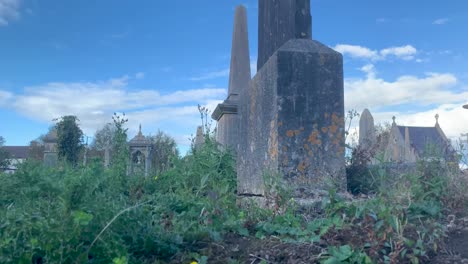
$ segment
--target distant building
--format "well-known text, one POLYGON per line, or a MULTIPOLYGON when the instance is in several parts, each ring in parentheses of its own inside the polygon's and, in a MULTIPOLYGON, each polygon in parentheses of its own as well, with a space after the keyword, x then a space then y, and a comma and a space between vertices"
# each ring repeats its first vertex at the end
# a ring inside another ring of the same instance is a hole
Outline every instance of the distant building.
POLYGON ((128 174, 132 174, 139 173, 148 176, 151 168, 151 158, 152 142, 146 137, 142 133, 140 124, 138 134, 131 140, 129 142, 130 158, 130 162, 128 170, 128 174))
MULTIPOLYGON (((385 162, 406 163, 414 163, 422 159, 426 159, 441 158, 448 162, 456 161, 456 153, 448 139, 438 123, 439 115, 436 115, 436 122, 435 126, 429 127, 401 126, 396 124, 396 118, 393 116, 393 122, 389 134, 387 146, 380 146, 384 153, 383 157, 385 162)), ((360 137, 359 141, 367 143, 371 142, 375 143, 375 131, 370 130, 368 126, 360 128, 360 137)), ((369 111, 366 109, 361 117, 361 123, 370 124, 373 126, 373 119, 369 111)), ((375 146, 371 146, 368 144, 361 144, 364 149, 375 150, 375 146)))
POLYGON ((3 169, 4 172, 9 173, 13 173, 17 170, 17 166, 25 161, 28 157, 29 151, 29 147, 27 146, 3 146, 2 149, 6 151, 9 155, 10 159, 9 160, 9 166, 3 169))
POLYGON ((43 139, 44 143, 44 152, 43 161, 46 166, 55 167, 58 163, 58 151, 57 147, 58 141, 57 131, 56 129, 52 129, 43 139))

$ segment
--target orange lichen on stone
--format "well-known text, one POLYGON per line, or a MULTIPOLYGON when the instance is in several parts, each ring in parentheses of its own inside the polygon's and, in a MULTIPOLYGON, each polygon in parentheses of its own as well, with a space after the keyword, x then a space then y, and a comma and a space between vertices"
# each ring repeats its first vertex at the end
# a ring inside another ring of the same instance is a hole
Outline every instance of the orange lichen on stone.
POLYGON ((294 130, 295 137, 296 136, 297 136, 302 132, 299 130, 294 130))
POLYGON ((319 133, 317 130, 315 130, 309 135, 308 142, 309 142, 314 145, 321 145, 321 143, 322 143, 320 139, 318 139, 319 133))
POLYGON ((304 144, 304 149, 309 150, 310 148, 308 144, 304 144))
POLYGON ((340 144, 340 140, 338 139, 336 139, 332 141, 332 144, 336 146, 339 146, 340 144))
POLYGON ((338 128, 338 126, 334 124, 330 126, 329 129, 331 133, 335 134, 337 132, 338 128))
POLYGON ((278 123, 278 127, 281 127, 283 124, 283 122, 279 121, 278 123))
POLYGON ((332 116, 332 122, 334 123, 338 123, 339 121, 339 117, 335 114, 337 113, 333 113, 332 116))
POLYGON ((288 138, 289 137, 290 138, 294 136, 295 134, 296 133, 292 130, 288 130, 286 134, 288 138))
POLYGON ((302 174, 305 170, 306 168, 306 166, 305 162, 301 162, 298 166, 297 170, 298 168, 298 172, 299 170, 302 174))
POLYGON ((344 147, 340 147, 338 153, 339 154, 341 155, 342 154, 345 152, 345 148, 344 147))
POLYGON ((269 145, 269 152, 268 150, 271 159, 277 159, 278 155, 278 143, 277 130, 275 124, 276 124, 275 120, 272 120, 270 124, 270 135, 268 143, 269 145))
POLYGON ((327 133, 328 131, 328 127, 322 127, 321 129, 323 133, 327 133))
POLYGON ((323 66, 325 64, 326 60, 325 54, 321 53, 320 54, 320 60, 319 64, 323 66))

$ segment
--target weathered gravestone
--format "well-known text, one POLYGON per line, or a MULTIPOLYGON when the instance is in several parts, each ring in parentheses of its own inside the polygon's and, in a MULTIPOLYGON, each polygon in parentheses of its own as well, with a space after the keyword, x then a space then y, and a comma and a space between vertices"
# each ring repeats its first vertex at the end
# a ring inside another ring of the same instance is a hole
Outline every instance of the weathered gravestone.
POLYGON ((344 171, 344 102, 342 55, 318 42, 311 39, 310 0, 259 0, 259 24, 258 71, 246 90, 240 94, 239 106, 240 122, 237 166, 238 174, 238 195, 246 197, 267 195, 264 180, 264 173, 279 174, 281 178, 294 192, 295 197, 304 199, 313 198, 319 191, 334 188, 345 191, 346 181, 344 171))
POLYGON ((205 142, 205 138, 204 133, 203 126, 198 126, 197 128, 196 135, 193 142, 195 150, 196 149, 198 149, 202 147, 205 142))
POLYGON ((362 113, 360 118, 359 127, 359 146, 363 149, 368 151, 375 145, 376 141, 376 136, 374 123, 374 119, 369 110, 365 109, 362 113))
POLYGON ((237 6, 235 13, 234 26, 232 43, 231 58, 229 82, 228 97, 222 104, 219 104, 212 114, 212 118, 217 121, 217 131, 216 136, 217 142, 236 151, 238 143, 239 120, 238 111, 239 95, 245 92, 249 84, 251 77, 250 61, 247 24, 247 16, 245 7, 241 6, 237 6))

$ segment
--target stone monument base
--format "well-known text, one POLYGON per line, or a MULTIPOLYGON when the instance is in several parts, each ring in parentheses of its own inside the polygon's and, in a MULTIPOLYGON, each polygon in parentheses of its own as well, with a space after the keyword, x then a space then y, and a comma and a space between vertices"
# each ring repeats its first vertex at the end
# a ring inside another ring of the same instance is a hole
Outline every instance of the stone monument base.
POLYGON ((248 91, 241 96, 239 110, 241 118, 240 123, 240 141, 238 157, 238 195, 243 196, 265 196, 264 174, 269 171, 271 175, 278 175, 279 179, 291 189, 295 197, 309 199, 316 190, 346 190, 345 164, 344 157, 345 146, 344 137, 344 100, 342 55, 318 42, 310 39, 292 39, 287 42, 271 56, 251 82, 248 91))

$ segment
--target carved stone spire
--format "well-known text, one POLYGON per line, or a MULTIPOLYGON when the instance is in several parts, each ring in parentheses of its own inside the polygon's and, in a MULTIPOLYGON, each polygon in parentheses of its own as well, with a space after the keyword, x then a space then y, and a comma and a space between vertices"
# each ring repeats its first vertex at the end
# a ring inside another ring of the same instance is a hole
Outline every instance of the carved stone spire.
POLYGON ((247 12, 244 6, 241 5, 236 8, 234 22, 233 36, 232 41, 231 58, 229 82, 229 96, 240 94, 248 85, 251 78, 250 59, 247 22, 247 12))
POLYGON ((310 10, 310 0, 259 0, 259 6, 258 59, 257 68, 259 71, 272 54, 277 50, 286 42, 292 39, 312 39, 312 20, 310 10))

